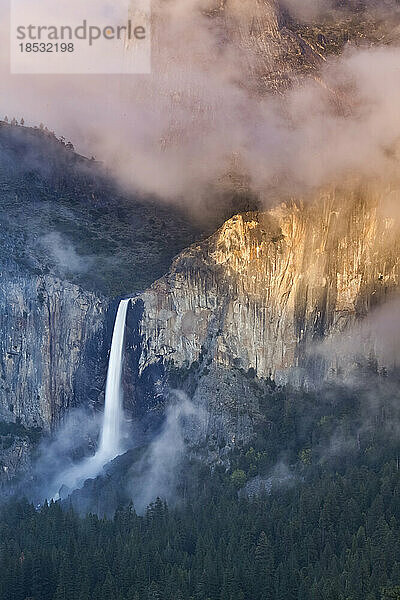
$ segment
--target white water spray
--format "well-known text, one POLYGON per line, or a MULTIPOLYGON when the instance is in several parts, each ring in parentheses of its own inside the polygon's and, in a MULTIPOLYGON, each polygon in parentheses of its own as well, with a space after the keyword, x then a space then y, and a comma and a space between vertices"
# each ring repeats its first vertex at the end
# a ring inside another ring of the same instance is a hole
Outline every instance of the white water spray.
POLYGON ((123 451, 121 441, 121 428, 123 420, 122 395, 121 381, 126 319, 129 299, 120 301, 114 327, 107 376, 104 415, 99 447, 95 455, 78 464, 71 467, 61 474, 55 481, 54 486, 56 493, 52 495, 53 499, 58 499, 60 489, 64 484, 70 492, 82 486, 85 480, 97 476, 105 464, 117 457, 123 451))
POLYGON ((113 459, 120 453, 121 439, 122 405, 122 390, 121 386, 122 364, 123 349, 125 336, 125 331, 126 317, 129 300, 122 300, 119 305, 115 322, 110 353, 105 396, 105 405, 103 425, 100 444, 97 454, 113 459))

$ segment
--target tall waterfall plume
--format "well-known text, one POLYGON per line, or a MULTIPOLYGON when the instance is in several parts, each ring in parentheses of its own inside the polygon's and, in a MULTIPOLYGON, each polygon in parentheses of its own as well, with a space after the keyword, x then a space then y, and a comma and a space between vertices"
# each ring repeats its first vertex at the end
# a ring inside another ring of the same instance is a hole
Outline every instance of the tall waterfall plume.
POLYGON ((68 493, 82 486, 87 479, 96 477, 101 471, 104 465, 115 458, 123 452, 121 439, 123 418, 122 393, 122 387, 121 383, 126 320, 127 311, 130 299, 120 301, 114 326, 107 376, 104 414, 99 446, 94 456, 85 459, 80 463, 70 467, 57 477, 52 486, 52 492, 49 496, 55 499, 60 499, 60 489, 65 486, 68 493))
POLYGON ((114 458, 120 453, 121 439, 122 403, 122 391, 121 382, 123 350, 125 335, 125 330, 126 318, 129 300, 122 300, 119 305, 116 317, 113 334, 108 368, 105 398, 105 406, 103 424, 100 444, 97 454, 101 455, 105 457, 114 458))

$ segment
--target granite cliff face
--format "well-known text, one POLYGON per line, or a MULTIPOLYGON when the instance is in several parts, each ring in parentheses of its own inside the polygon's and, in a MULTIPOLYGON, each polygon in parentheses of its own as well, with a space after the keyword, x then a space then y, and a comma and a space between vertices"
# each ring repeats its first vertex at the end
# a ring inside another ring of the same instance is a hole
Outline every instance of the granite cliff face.
POLYGON ((52 133, 48 131, 8 124, 0 121, 0 422, 21 420, 26 426, 39 426, 48 429, 55 426, 69 407, 81 404, 101 404, 113 318, 112 299, 128 291, 134 293, 144 289, 167 270, 174 255, 202 234, 180 211, 134 194, 123 194, 98 163, 77 155, 52 133))
POLYGON ((50 277, 30 277, 22 276, 3 279, 0 285, 0 327, 2 334, 0 341, 0 413, 2 420, 20 419, 25 425, 49 428, 56 424, 66 409, 83 402, 87 403, 99 395, 103 377, 102 351, 107 303, 99 297, 76 286, 50 277))
POLYGON ((253 90, 259 93, 282 92, 306 75, 315 75, 323 60, 321 55, 309 43, 290 28, 290 22, 276 0, 225 0, 220 6, 216 13, 222 21, 230 41, 238 50, 243 59, 245 71, 253 90))
MULTIPOLYGON (((158 391, 162 388, 163 377, 177 370, 191 378, 192 396, 207 403, 212 412, 227 413, 220 419, 227 424, 231 418, 233 429, 227 427, 233 437, 238 435, 238 413, 246 424, 239 426, 240 434, 245 436, 258 412, 256 398, 249 388, 249 378, 303 383, 313 377, 322 378, 330 376, 338 369, 338 357, 318 358, 314 353, 323 339, 351 331, 351 326, 361 322, 373 307, 389 299, 399 286, 400 246, 396 221, 390 210, 397 192, 370 187, 353 191, 346 189, 329 191, 316 200, 307 202, 288 202, 268 212, 252 212, 232 217, 213 236, 203 243, 192 246, 177 257, 169 274, 157 282, 134 303, 141 316, 138 321, 138 376, 147 381, 152 378, 158 391)), ((365 347, 357 348, 358 354, 369 357, 376 341, 367 338, 365 347)), ((357 361, 342 356, 343 369, 352 370, 357 361)))
MULTIPOLYGON (((323 60, 321 54, 305 39, 293 29, 292 22, 277 0, 210 0, 201 5, 203 16, 207 18, 209 30, 215 42, 214 51, 228 49, 232 52, 237 62, 236 67, 241 67, 242 73, 241 85, 259 93, 281 92, 305 75, 316 72, 323 60)), ((172 31, 165 27, 171 17, 170 9, 161 2, 154 5, 152 20, 153 42, 153 70, 165 76, 166 85, 174 88, 169 91, 176 101, 185 99, 183 89, 191 90, 191 86, 181 89, 181 85, 192 81, 190 70, 183 69, 180 78, 176 78, 177 58, 185 65, 187 50, 193 42, 182 34, 172 42, 168 37, 172 31)), ((194 65, 209 72, 210 56, 203 53, 201 43, 195 56, 191 56, 194 65)), ((203 40, 206 47, 209 40, 206 36, 203 40)), ((178 19, 179 12, 173 16, 178 19)), ((205 105, 202 110, 209 108, 205 105)))

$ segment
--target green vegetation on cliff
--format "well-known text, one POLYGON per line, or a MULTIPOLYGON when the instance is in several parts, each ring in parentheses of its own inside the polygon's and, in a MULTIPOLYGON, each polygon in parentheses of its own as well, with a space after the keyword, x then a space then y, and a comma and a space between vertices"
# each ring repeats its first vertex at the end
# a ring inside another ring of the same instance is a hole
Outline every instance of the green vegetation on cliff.
POLYGON ((144 289, 166 272, 174 255, 200 236, 200 228, 179 210, 153 199, 121 190, 98 162, 77 155, 49 132, 0 123, 0 259, 4 269, 12 261, 11 270, 15 271, 15 263, 24 271, 32 272, 37 275, 53 274, 89 289, 113 296, 129 292, 134 293, 144 289))

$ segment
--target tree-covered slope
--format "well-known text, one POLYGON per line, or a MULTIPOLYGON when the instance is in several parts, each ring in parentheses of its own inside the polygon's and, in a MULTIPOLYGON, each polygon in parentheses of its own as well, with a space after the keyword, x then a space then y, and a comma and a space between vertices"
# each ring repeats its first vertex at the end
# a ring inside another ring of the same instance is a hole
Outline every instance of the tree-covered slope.
MULTIPOLYGON (((228 465, 221 465, 210 471, 205 464, 192 459, 182 475, 180 501, 169 506, 159 499, 140 517, 129 502, 119 508, 113 518, 104 519, 91 515, 81 518, 67 505, 51 504, 37 510, 25 501, 15 502, 3 507, 0 516, 0 600, 62 600, 66 599, 121 600, 386 600, 400 598, 400 478, 396 399, 388 386, 375 381, 376 396, 372 397, 366 391, 327 390, 321 400, 308 394, 292 394, 291 390, 270 389, 266 410, 270 420, 271 444, 264 431, 254 443, 254 447, 238 449, 228 465), (248 497, 237 488, 257 473, 271 472, 271 465, 287 461, 291 476, 284 481, 277 479, 270 493, 248 497)), ((121 483, 107 475, 102 485, 97 486, 96 493, 120 493, 121 483)))
POLYGON ((144 289, 167 270, 174 255, 201 235, 201 228, 179 210, 156 200, 121 190, 99 163, 80 156, 48 131, 0 123, 0 259, 3 270, 8 265, 12 272, 16 267, 38 275, 52 274, 79 284, 88 289, 114 296, 144 289))

